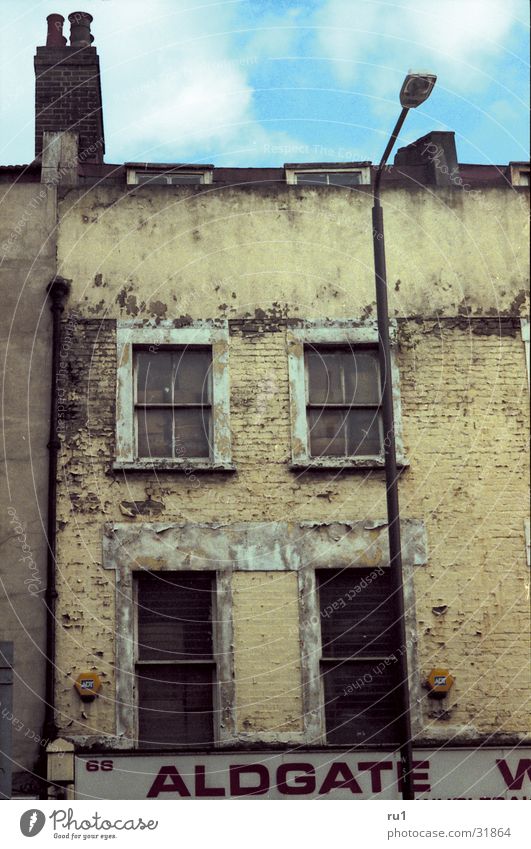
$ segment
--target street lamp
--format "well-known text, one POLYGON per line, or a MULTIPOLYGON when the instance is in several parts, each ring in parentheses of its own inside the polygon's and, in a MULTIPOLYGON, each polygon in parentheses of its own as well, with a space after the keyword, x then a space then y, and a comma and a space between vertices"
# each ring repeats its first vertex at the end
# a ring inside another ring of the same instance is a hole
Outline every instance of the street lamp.
POLYGON ((403 777, 402 790, 403 799, 408 800, 414 799, 412 772, 413 765, 406 643, 405 612, 402 566, 400 523, 393 402, 389 333, 389 323, 383 213, 380 202, 380 186, 383 170, 409 110, 418 106, 428 98, 436 82, 436 76, 426 72, 409 72, 405 79, 400 92, 400 101, 403 108, 378 166, 374 180, 372 217, 379 351, 382 420, 383 426, 389 548, 392 594, 396 602, 395 639, 400 648, 400 757, 403 777))

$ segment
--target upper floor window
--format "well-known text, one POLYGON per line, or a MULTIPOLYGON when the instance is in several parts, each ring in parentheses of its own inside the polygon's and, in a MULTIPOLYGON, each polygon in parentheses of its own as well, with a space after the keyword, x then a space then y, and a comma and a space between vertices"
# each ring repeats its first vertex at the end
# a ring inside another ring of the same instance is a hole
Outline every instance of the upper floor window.
POLYGON ((228 331, 226 323, 217 324, 202 322, 183 328, 174 328, 172 323, 162 322, 156 326, 147 326, 133 322, 119 322, 117 332, 118 356, 117 407, 117 453, 115 467, 128 469, 157 468, 163 469, 212 468, 231 469, 228 366, 228 331))
MULTIPOLYGON (((380 407, 381 398, 377 325, 373 322, 338 321, 329 323, 307 322, 304 327, 292 329, 288 332, 288 351, 292 420, 292 466, 296 468, 305 467, 371 467, 384 465, 384 437, 380 407)), ((397 370, 392 352, 391 367, 395 413, 395 436, 398 463, 406 464, 402 445, 400 400, 397 370)), ((391 327, 392 340, 396 335, 396 326, 391 327)))
POLYGON ((529 187, 530 183, 530 166, 528 161, 527 163, 521 162, 509 162, 508 169, 510 181, 513 186, 529 187))
POLYGON ((318 184, 325 185, 348 186, 359 185, 361 182, 361 173, 358 171, 333 172, 335 171, 302 171, 295 172, 296 184, 318 184))
POLYGON ((306 378, 306 402, 310 457, 315 458, 326 456, 377 456, 381 453, 382 433, 380 410, 380 382, 377 348, 305 345, 306 378))
POLYGON ((127 185, 190 185, 211 184, 213 180, 213 166, 188 166, 153 164, 127 163, 127 185))
POLYGON ((212 432, 212 349, 193 346, 158 350, 154 349, 135 348, 135 408, 137 451, 139 457, 187 457, 192 458, 209 457, 212 432))
POLYGON ((340 164, 317 164, 309 163, 297 165, 285 165, 286 183, 293 184, 323 185, 349 187, 359 185, 370 185, 370 163, 365 163, 356 165, 340 164))

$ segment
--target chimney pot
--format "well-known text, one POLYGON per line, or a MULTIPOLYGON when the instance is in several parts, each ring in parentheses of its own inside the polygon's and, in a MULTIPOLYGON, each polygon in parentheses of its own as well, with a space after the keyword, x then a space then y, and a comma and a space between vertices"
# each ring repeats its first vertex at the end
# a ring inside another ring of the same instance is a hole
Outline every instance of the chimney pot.
POLYGON ((68 17, 71 26, 70 39, 70 46, 80 48, 90 46, 94 39, 90 31, 90 25, 93 19, 89 13, 83 12, 72 12, 68 17))
MULTIPOLYGON (((46 168, 46 148, 50 141, 43 141, 58 134, 78 135, 78 162, 102 164, 105 151, 99 59, 96 48, 90 46, 92 39, 90 32, 91 15, 83 12, 73 12, 69 17, 71 28, 71 47, 57 41, 61 24, 64 20, 61 15, 49 15, 48 22, 53 39, 48 41, 47 46, 37 47, 34 64, 36 78, 35 93, 35 158, 42 158, 43 167, 46 168)), ((70 180, 69 176, 65 174, 65 179, 70 180)))
POLYGON ((64 17, 59 14, 53 13, 47 16, 47 20, 48 28, 46 44, 47 47, 64 47, 67 43, 67 39, 63 35, 63 31, 64 17))

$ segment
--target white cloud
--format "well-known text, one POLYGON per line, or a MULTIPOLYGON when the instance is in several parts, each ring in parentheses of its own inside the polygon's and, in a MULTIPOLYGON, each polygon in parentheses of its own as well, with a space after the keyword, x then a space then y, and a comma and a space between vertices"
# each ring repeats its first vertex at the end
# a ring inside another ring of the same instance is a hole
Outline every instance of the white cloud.
POLYGON ((267 12, 261 15, 255 22, 255 26, 245 33, 244 55, 255 61, 287 56, 296 49, 300 37, 301 29, 307 21, 307 10, 297 6, 289 8, 285 8, 278 6, 275 12, 267 12))
POLYGON ((231 54, 231 28, 234 3, 209 4, 197 2, 157 0, 149 5, 149 15, 145 3, 134 3, 118 15, 112 14, 111 3, 106 8, 110 20, 98 15, 98 47, 102 57, 108 150, 115 149, 132 158, 160 158, 157 152, 173 159, 192 155, 205 142, 222 145, 230 140, 240 122, 248 120, 252 102, 252 91, 247 81, 245 67, 231 54))
MULTIPOLYGON (((327 0, 315 15, 318 47, 333 61, 337 77, 346 84, 362 78, 368 90, 386 92, 385 75, 375 73, 374 65, 379 69, 407 71, 409 67, 434 68, 447 86, 463 91, 487 84, 490 77, 492 60, 504 52, 507 39, 519 16, 525 18, 525 7, 521 0, 441 0, 423 3, 418 0, 393 3, 375 0, 327 0)), ((386 81, 391 82, 390 72, 386 81)))
MULTIPOLYGON (((130 159, 182 161, 203 160, 227 164, 284 160, 276 149, 304 148, 304 135, 315 139, 315 125, 304 127, 304 120, 314 121, 316 109, 323 116, 323 97, 317 91, 330 86, 331 69, 343 88, 354 90, 351 104, 361 125, 387 128, 396 111, 396 88, 408 67, 433 67, 439 75, 438 91, 453 91, 456 105, 471 99, 471 91, 492 91, 491 101, 516 100, 521 73, 516 61, 499 72, 500 60, 509 58, 513 32, 521 32, 528 6, 521 0, 305 0, 217 0, 85 0, 80 6, 94 15, 93 31, 101 60, 107 161, 130 159), (275 92, 285 85, 288 93, 282 103, 280 93, 267 98, 268 86, 275 92), (287 55, 299 58, 285 64, 277 59, 287 55), (262 91, 253 92, 253 80, 262 91), (291 120, 290 103, 296 116, 291 120)), ((33 57, 36 45, 45 43, 46 17, 52 9, 66 15, 75 6, 41 0, 20 4, 20 0, 3 0, 0 33, 3 71, 0 84, 0 157, 3 162, 27 162, 33 157, 33 57)), ((370 156, 371 133, 353 140, 370 156)), ((333 126, 329 129, 330 144, 335 144, 333 126)), ((408 127, 418 127, 413 117, 408 127)))
MULTIPOLYGON (((225 151, 251 151, 278 144, 297 144, 286 133, 270 132, 258 123, 253 104, 253 91, 248 78, 253 65, 268 47, 257 28, 254 44, 243 52, 238 52, 241 3, 230 0, 149 0, 85 0, 81 7, 93 15, 92 29, 101 64, 107 161, 120 161, 128 158, 179 161, 202 159, 202 152, 224 156, 225 151)), ((3 162, 30 161, 33 156, 33 57, 36 46, 45 44, 47 15, 51 11, 47 2, 39 0, 21 14, 19 2, 3 0, 3 20, 0 24, 5 74, 11 83, 0 104, 3 128, 0 140, 0 155, 3 162)), ((63 2, 53 8, 67 17, 73 6, 65 9, 63 2)), ((65 36, 70 31, 66 19, 65 36)), ((271 16, 271 24, 279 22, 271 16)))

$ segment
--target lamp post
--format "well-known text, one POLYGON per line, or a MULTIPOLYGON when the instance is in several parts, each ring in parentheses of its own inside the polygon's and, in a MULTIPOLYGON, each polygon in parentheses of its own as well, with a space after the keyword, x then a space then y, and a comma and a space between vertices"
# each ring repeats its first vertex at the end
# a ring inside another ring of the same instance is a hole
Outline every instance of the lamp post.
POLYGON ((409 72, 399 93, 402 110, 378 166, 374 180, 372 217, 379 351, 382 420, 384 433, 384 447, 388 530, 392 593, 396 605, 395 638, 397 645, 401 647, 399 696, 401 705, 399 721, 400 733, 400 756, 402 772, 402 796, 405 801, 414 799, 412 772, 412 750, 406 641, 404 592, 403 583, 397 470, 389 334, 389 323, 383 213, 380 201, 380 186, 383 170, 409 110, 418 106, 428 98, 436 82, 436 76, 430 73, 409 72))

